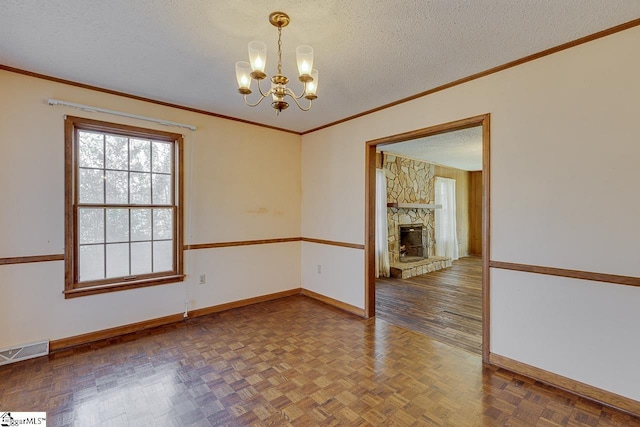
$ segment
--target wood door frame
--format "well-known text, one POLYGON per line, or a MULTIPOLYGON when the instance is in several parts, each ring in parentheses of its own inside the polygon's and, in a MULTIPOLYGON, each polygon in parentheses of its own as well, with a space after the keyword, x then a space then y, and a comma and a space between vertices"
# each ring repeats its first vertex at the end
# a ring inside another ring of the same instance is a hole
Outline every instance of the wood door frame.
POLYGON ((375 203, 376 181, 376 147, 426 137, 482 125, 482 158, 483 162, 482 195, 482 337, 482 358, 484 363, 489 363, 490 345, 490 278, 489 271, 490 247, 490 113, 477 116, 377 139, 366 142, 365 169, 365 308, 365 317, 369 318, 375 316, 375 203))

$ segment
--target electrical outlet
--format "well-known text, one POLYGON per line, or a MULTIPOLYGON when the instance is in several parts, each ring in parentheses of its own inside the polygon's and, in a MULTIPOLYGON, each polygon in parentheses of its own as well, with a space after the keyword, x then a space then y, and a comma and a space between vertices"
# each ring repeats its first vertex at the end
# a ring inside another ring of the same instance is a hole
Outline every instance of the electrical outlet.
POLYGON ((201 274, 199 277, 199 284, 205 284, 206 282, 206 278, 205 274, 201 274))
POLYGON ((318 274, 322 274, 322 267, 319 263, 317 266, 317 272, 318 274))

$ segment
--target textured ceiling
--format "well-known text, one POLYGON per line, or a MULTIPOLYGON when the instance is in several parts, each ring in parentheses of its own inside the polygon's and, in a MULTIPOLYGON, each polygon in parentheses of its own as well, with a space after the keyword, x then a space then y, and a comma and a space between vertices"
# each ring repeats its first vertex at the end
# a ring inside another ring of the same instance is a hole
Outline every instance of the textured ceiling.
POLYGON ((468 171, 482 171, 482 126, 470 128, 436 135, 382 146, 379 150, 388 153, 398 154, 402 156, 468 171))
POLYGON ((296 131, 306 131, 377 107, 640 17, 640 0, 426 0, 376 1, 354 0, 257 1, 243 0, 1 0, 0 5, 0 64, 30 71, 296 131), (319 96, 311 112, 303 113, 292 106, 277 117, 268 102, 253 109, 245 106, 236 89, 234 62, 247 59, 247 42, 256 39, 264 41, 268 47, 267 71, 270 76, 275 71, 277 30, 268 23, 268 14, 275 10, 283 10, 291 16, 291 24, 283 30, 283 70, 298 88, 295 72, 295 47, 301 44, 309 44, 315 48, 315 66, 319 71, 319 96))

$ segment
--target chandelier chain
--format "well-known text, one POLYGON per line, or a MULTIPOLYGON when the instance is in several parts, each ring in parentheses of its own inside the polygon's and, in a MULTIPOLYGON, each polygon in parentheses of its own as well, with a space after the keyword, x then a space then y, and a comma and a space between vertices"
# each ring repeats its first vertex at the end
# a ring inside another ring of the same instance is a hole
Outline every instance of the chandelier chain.
POLYGON ((281 33, 282 27, 278 25, 278 74, 282 74, 282 57, 281 59, 282 54, 282 50, 281 33))

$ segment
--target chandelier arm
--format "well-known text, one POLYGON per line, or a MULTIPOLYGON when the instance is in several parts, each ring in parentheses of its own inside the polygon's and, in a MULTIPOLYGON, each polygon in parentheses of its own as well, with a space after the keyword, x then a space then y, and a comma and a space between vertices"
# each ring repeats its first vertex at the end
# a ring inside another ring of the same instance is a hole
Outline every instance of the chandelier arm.
POLYGON ((254 107, 260 104, 265 98, 269 96, 273 93, 273 89, 271 89, 265 93, 262 90, 260 84, 260 80, 256 80, 258 81, 258 88, 261 96, 256 103, 252 104, 247 101, 247 94, 243 95, 244 99, 246 105, 250 107, 254 107))
POLYGON ((300 100, 298 99, 300 99, 307 94, 306 87, 307 89, 307 84, 306 82, 302 83, 304 84, 303 90, 301 94, 299 96, 295 94, 295 93, 292 89, 288 88, 286 89, 288 94, 293 98, 300 100))
POLYGON ((257 80, 257 82, 258 88, 260 93, 263 98, 269 96, 272 92, 271 88, 266 94, 264 93, 263 92, 260 85, 260 80, 257 80))
POLYGON ((310 110, 312 105, 312 101, 310 100, 309 99, 309 104, 307 108, 302 107, 300 103, 298 101, 299 98, 297 98, 293 95, 296 95, 291 90, 287 88, 287 93, 294 101, 300 110, 304 111, 308 111, 310 110))
POLYGON ((243 95, 243 96, 245 104, 250 107, 255 107, 259 105, 268 95, 262 95, 256 103, 252 104, 247 101, 247 94, 243 95))

